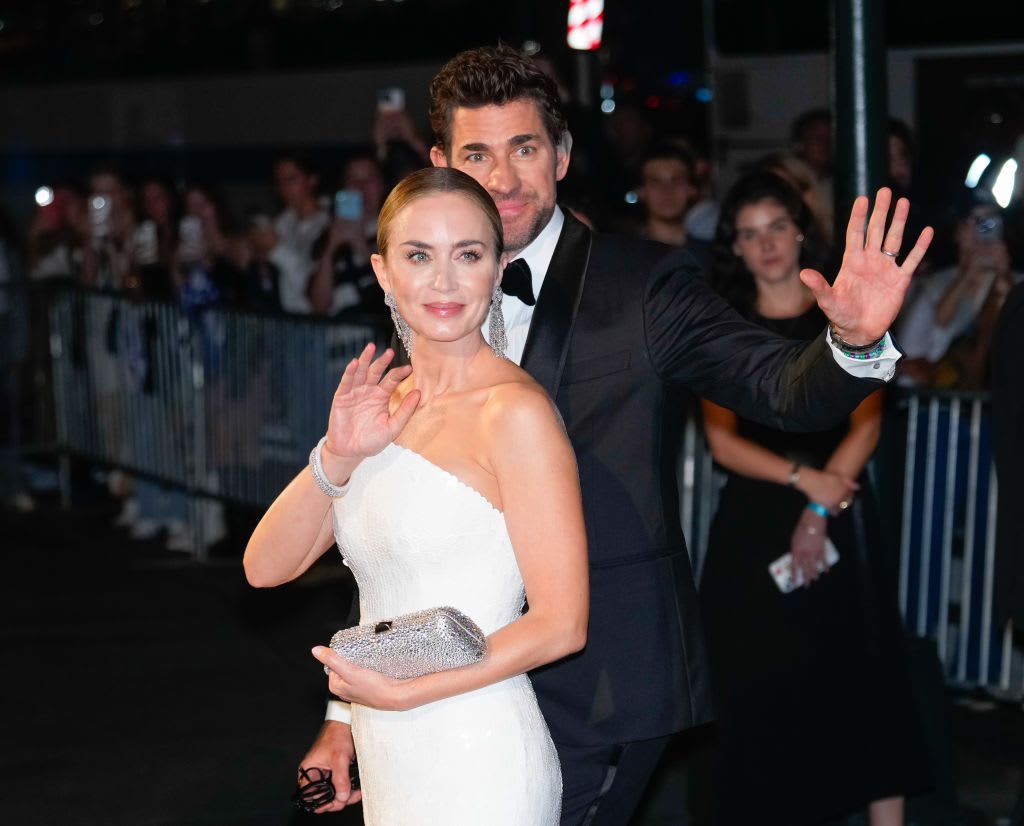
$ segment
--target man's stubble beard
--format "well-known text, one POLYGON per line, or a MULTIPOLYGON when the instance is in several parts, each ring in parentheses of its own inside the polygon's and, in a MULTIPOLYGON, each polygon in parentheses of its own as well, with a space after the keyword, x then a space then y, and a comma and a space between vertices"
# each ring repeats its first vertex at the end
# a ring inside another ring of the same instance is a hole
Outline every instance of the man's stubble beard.
POLYGON ((504 240, 505 251, 511 255, 517 255, 538 237, 551 219, 555 205, 554 204, 537 212, 526 231, 521 231, 515 236, 506 234, 504 240))

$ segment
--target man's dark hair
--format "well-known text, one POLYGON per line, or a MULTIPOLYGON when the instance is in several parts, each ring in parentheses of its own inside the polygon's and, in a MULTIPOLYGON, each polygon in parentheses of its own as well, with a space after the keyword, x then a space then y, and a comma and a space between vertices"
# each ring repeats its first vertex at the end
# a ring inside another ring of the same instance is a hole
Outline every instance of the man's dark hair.
POLYGON ((447 155, 451 149, 451 127, 454 110, 459 107, 476 108, 488 105, 502 105, 525 98, 534 102, 553 145, 560 146, 567 129, 556 82, 538 67, 532 59, 512 47, 500 43, 496 46, 482 47, 461 52, 443 66, 430 84, 430 118, 436 145, 447 155))
POLYGON ((641 178, 640 183, 643 183, 642 178, 646 164, 658 160, 670 160, 677 161, 685 167, 691 184, 697 184, 696 162, 691 152, 679 144, 668 140, 661 140, 650 146, 643 154, 638 168, 641 178))
POLYGON ((308 176, 318 176, 318 168, 312 157, 304 151, 296 149, 286 149, 275 153, 272 160, 271 169, 275 168, 282 163, 290 163, 297 167, 302 173, 308 176))
POLYGON ((812 108, 802 112, 791 122, 790 137, 791 143, 798 143, 804 139, 808 130, 814 125, 820 123, 831 126, 832 118, 830 110, 826 108, 812 108))
POLYGON ((903 120, 896 118, 889 118, 887 125, 887 137, 895 137, 902 142, 909 157, 912 161, 916 157, 917 153, 917 142, 913 131, 909 125, 903 120))

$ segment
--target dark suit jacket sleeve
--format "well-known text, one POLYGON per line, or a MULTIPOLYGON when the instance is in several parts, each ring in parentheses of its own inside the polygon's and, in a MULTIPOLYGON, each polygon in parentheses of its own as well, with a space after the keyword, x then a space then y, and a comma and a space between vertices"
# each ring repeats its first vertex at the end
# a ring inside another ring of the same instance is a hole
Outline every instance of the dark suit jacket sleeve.
POLYGON ((837 364, 825 339, 825 328, 813 342, 805 343, 781 338, 747 321, 711 290, 690 257, 673 252, 654 267, 648 281, 644 303, 646 344, 652 365, 663 381, 687 386, 694 392, 749 419, 783 430, 822 430, 837 424, 884 381, 854 378, 837 364))

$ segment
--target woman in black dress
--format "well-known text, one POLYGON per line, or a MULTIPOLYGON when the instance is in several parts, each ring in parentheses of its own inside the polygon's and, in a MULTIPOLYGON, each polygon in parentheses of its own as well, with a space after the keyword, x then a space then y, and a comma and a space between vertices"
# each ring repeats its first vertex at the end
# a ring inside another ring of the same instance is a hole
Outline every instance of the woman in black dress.
MULTIPOLYGON (((895 600, 895 559, 883 539, 877 509, 864 469, 878 441, 881 419, 880 391, 867 398, 840 427, 822 433, 785 433, 749 422, 707 401, 703 403, 706 434, 715 461, 729 473, 711 531, 701 591, 721 723, 714 786, 715 823, 810 824, 867 808, 872 826, 903 823, 904 794, 920 789, 925 762, 901 653, 901 625, 895 600), (775 560, 791 553, 793 582, 775 583, 775 560)), ((784 336, 805 339, 826 334, 826 320, 799 276, 802 267, 820 267, 823 245, 809 210, 788 183, 769 173, 755 173, 737 182, 724 203, 712 256, 711 284, 746 317, 784 336)))

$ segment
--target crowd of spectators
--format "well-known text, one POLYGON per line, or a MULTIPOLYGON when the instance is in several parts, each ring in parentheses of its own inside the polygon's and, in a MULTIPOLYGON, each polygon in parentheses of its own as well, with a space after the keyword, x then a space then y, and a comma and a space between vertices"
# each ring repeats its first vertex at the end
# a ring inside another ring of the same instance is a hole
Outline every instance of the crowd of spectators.
MULTIPOLYGON (((429 145, 404 108, 377 110, 365 147, 352 147, 340 157, 336 173, 318 167, 301 151, 280 151, 266 168, 265 189, 278 203, 276 210, 229 202, 222 180, 173 180, 154 173, 131 181, 112 163, 94 168, 84 181, 56 181, 22 232, 9 228, 5 257, 30 285, 67 283, 147 301, 172 302, 188 313, 208 307, 339 320, 387 317, 370 261, 376 242, 376 214, 391 186, 409 171, 429 163, 429 145)), ((897 193, 912 196, 911 231, 915 234, 926 221, 935 224, 939 235, 910 292, 894 332, 906 356, 899 380, 903 385, 978 390, 986 388, 993 329, 1005 296, 1024 276, 1015 264, 1013 224, 982 190, 966 190, 947 207, 923 202, 918 193, 916 136, 904 122, 891 120, 888 132, 889 183, 897 193)), ((624 99, 600 131, 582 136, 574 150, 574 165, 560 187, 560 201, 595 230, 637 235, 686 249, 706 272, 718 225, 719 172, 700 135, 667 132, 657 127, 643 105, 624 99)), ((741 171, 763 170, 781 177, 799 193, 834 256, 826 271, 835 271, 834 215, 845 210, 832 203, 831 120, 827 111, 814 109, 794 118, 787 148, 760 157, 741 171)), ((29 308, 30 327, 41 327, 43 310, 29 308)), ((29 335, 29 361, 44 372, 46 357, 31 359, 32 341, 29 335)), ((20 385, 44 385, 36 375, 20 385)))
MULTIPOLYGON (((279 211, 228 204, 217 181, 174 182, 152 174, 132 184, 112 165, 96 168, 85 182, 57 182, 24 231, 24 268, 30 282, 62 280, 151 300, 177 301, 185 308, 212 306, 337 318, 359 314, 383 315, 384 307, 368 261, 375 245, 376 213, 391 185, 407 172, 428 163, 428 145, 404 109, 377 111, 366 148, 354 147, 341 158, 340 173, 330 179, 301 152, 280 152, 274 159, 265 181, 279 203, 279 211)), ((1022 277, 1015 265, 1013 229, 998 206, 979 189, 965 190, 945 205, 923 202, 916 187, 916 140, 910 126, 894 118, 888 128, 889 183, 898 194, 912 197, 911 231, 932 222, 940 234, 910 293, 896 331, 907 355, 903 384, 983 389, 991 331, 1004 295, 1022 277)), ((686 248, 704 268, 718 220, 717 169, 696 136, 662 133, 642 106, 624 100, 587 147, 577 147, 580 161, 563 182, 561 201, 597 230, 634 234, 686 248)), ((793 120, 788 148, 765 155, 750 165, 780 175, 800 193, 828 244, 834 247, 834 207, 832 194, 831 119, 827 110, 810 109, 793 120)))
POLYGON ((268 170, 267 186, 280 206, 278 211, 227 202, 221 181, 174 181, 152 174, 131 182, 112 164, 95 167, 84 182, 62 181, 41 192, 40 202, 24 234, 24 263, 30 282, 71 283, 146 300, 179 302, 184 309, 216 305, 242 310, 336 317, 353 312, 383 312, 368 260, 375 248, 376 214, 391 185, 406 172, 428 163, 427 148, 404 111, 380 112, 374 122, 372 142, 345 153, 337 181, 326 181, 310 157, 302 151, 277 152, 268 170))

